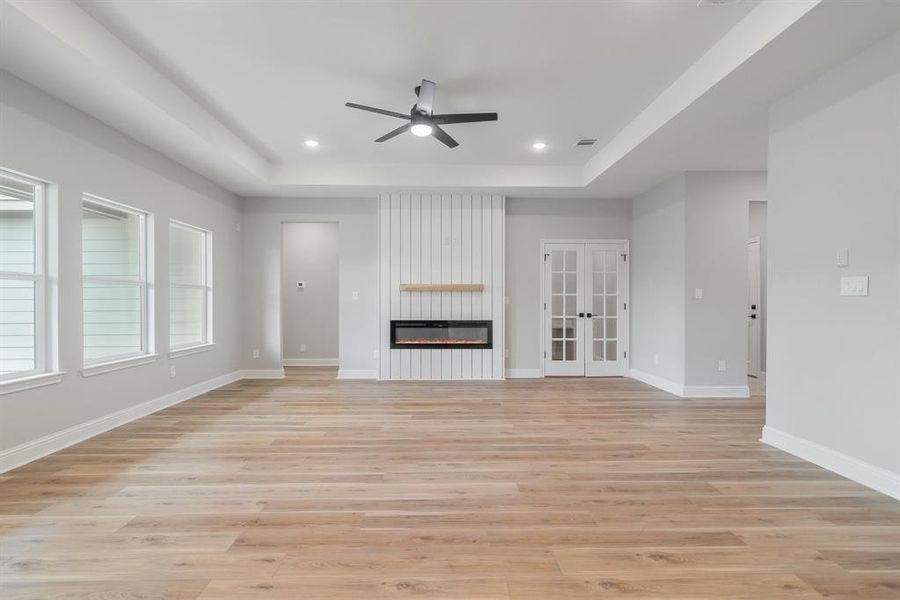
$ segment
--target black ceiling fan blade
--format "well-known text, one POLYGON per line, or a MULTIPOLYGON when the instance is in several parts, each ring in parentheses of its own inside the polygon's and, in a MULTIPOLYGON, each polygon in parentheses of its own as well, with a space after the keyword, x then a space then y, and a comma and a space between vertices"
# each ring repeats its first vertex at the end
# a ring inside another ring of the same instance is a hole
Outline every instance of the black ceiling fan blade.
POLYGON ((446 145, 451 148, 455 148, 459 145, 448 133, 435 124, 433 126, 433 130, 431 135, 446 145))
POLYGON ((411 120, 410 116, 406 114, 396 112, 363 105, 349 102, 347 102, 344 106, 357 109, 402 119, 407 120, 411 120))
POLYGON ((410 124, 405 124, 375 140, 375 142, 383 142, 399 135, 405 132, 410 128, 410 124))
POLYGON ((434 82, 427 80, 422 80, 421 85, 417 88, 418 99, 416 105, 416 110, 421 113, 431 115, 433 111, 433 108, 436 85, 434 82))
POLYGON ((469 113, 453 114, 433 115, 432 119, 437 124, 444 124, 467 123, 475 122, 494 121, 498 120, 498 115, 495 111, 490 113, 469 113))

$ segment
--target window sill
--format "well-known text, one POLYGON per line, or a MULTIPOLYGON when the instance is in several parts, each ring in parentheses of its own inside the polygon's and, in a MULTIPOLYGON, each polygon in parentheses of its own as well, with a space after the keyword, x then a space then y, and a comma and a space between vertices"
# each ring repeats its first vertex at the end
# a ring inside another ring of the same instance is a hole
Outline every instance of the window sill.
POLYGON ((157 354, 144 355, 85 366, 81 371, 82 377, 89 377, 115 371, 134 367, 152 363, 156 361, 159 355, 157 354))
POLYGON ((209 343, 187 347, 172 350, 168 353, 170 358, 176 358, 204 352, 212 350, 215 348, 215 343, 209 343))
POLYGON ((59 383, 66 372, 48 372, 4 381, 0 383, 0 395, 12 393, 53 384, 59 383))

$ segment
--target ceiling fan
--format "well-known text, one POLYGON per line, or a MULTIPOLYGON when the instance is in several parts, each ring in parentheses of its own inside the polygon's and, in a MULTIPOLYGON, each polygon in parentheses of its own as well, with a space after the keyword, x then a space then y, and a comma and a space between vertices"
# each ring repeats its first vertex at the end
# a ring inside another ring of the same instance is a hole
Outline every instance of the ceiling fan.
POLYGON ((421 137, 432 136, 450 148, 454 148, 459 145, 440 125, 489 121, 495 121, 499 118, 496 112, 482 113, 433 114, 433 109, 436 87, 436 83, 428 80, 422 80, 421 85, 414 90, 418 100, 408 115, 401 113, 349 102, 344 105, 348 107, 402 119, 409 122, 375 140, 380 143, 395 137, 408 130, 414 135, 421 137))

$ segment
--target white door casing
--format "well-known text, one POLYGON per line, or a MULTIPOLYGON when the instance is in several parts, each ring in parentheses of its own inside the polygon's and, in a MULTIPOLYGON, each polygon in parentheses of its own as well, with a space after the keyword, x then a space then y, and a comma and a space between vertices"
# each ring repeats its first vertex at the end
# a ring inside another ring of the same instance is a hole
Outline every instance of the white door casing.
POLYGON ((627 268, 628 242, 624 240, 542 240, 541 249, 542 273, 542 355, 543 373, 547 376, 623 376, 627 373, 628 329, 628 273, 627 268))

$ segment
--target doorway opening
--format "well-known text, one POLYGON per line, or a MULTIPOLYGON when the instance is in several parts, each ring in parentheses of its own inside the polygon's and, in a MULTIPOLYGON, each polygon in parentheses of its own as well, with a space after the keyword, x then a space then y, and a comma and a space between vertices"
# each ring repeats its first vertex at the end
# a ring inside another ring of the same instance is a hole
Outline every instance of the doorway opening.
POLYGON ((281 278, 281 331, 283 366, 288 367, 314 367, 331 372, 338 366, 339 349, 338 292, 338 224, 333 222, 284 222, 282 227, 281 278))
POLYGON ((747 250, 748 268, 748 294, 747 317, 748 337, 747 372, 751 389, 764 390, 766 366, 766 328, 767 306, 766 254, 767 248, 767 203, 760 201, 749 201, 749 226, 747 250))
POLYGON ((628 242, 624 240, 542 240, 541 256, 542 272, 542 363, 544 376, 625 376, 628 366, 628 242))

